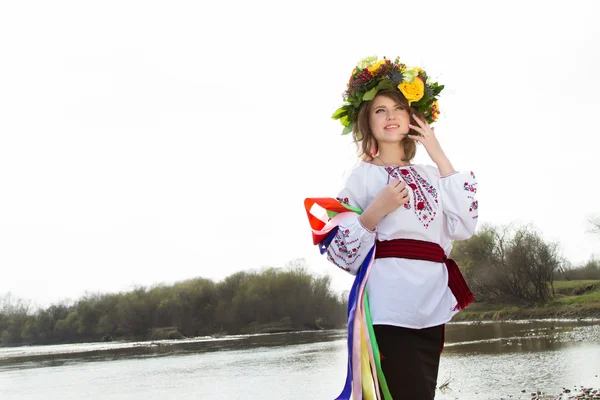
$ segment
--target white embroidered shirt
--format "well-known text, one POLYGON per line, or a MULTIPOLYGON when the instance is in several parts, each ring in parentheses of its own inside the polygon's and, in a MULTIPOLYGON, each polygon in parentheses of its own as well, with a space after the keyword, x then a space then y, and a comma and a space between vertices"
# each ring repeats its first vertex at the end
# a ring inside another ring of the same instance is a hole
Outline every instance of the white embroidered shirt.
MULTIPOLYGON (((354 276, 376 239, 381 241, 401 238, 414 239, 438 243, 448 257, 452 247, 452 240, 464 240, 472 236, 477 224, 478 204, 475 198, 477 184, 473 172, 457 172, 441 178, 437 167, 426 165, 412 165, 404 167, 386 167, 360 161, 351 171, 342 190, 338 193, 337 200, 365 210, 377 193, 393 179, 400 179, 407 183, 410 201, 380 220, 374 232, 368 230, 361 225, 357 215, 342 222, 336 235, 327 250, 327 259, 354 276)), ((447 323, 455 313, 456 300, 448 287, 448 273, 444 264, 429 261, 393 258, 375 259, 366 287, 368 294, 373 324, 384 324, 419 329, 447 323)))

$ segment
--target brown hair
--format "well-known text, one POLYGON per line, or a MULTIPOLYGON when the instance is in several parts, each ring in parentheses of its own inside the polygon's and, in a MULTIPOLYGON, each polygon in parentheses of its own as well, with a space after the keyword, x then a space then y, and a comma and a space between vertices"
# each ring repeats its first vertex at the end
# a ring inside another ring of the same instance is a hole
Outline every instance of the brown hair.
MULTIPOLYGON (((362 102, 359 110, 357 120, 353 129, 353 137, 359 151, 359 156, 363 159, 369 161, 373 160, 373 150, 377 151, 377 142, 370 129, 370 115, 372 100, 362 102)), ((378 92, 377 96, 385 96, 403 106, 409 113, 413 125, 418 125, 411 114, 416 114, 420 119, 425 120, 424 116, 414 108, 409 106, 408 102, 404 96, 399 90, 391 89, 386 89, 378 92)), ((400 144, 404 149, 405 159, 401 161, 409 162, 416 156, 416 141, 409 136, 405 136, 402 140, 400 144)), ((420 135, 417 131, 411 129, 408 135, 420 135)))

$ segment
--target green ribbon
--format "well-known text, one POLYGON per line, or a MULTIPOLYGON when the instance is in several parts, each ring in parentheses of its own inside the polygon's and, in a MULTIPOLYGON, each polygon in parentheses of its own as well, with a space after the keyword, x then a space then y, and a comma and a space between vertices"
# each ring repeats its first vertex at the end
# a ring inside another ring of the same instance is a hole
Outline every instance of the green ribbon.
POLYGON ((364 298, 364 307, 368 330, 372 346, 374 360, 376 365, 376 369, 377 375, 381 389, 383 393, 385 400, 393 400, 388 388, 386 380, 381 367, 380 353, 373 328, 372 320, 369 307, 368 296, 365 289, 364 298))

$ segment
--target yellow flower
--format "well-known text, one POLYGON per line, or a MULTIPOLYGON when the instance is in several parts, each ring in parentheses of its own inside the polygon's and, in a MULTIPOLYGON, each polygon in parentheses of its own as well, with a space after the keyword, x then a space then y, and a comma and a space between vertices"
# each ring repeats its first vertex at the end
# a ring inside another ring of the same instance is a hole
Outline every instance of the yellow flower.
POLYGON ((398 85, 398 88, 408 101, 409 105, 413 102, 419 101, 423 97, 424 93, 424 83, 421 78, 417 77, 411 82, 403 82, 398 85))
POLYGON ((368 71, 372 74, 375 74, 384 63, 385 65, 386 61, 384 60, 379 60, 374 64, 368 67, 368 71))

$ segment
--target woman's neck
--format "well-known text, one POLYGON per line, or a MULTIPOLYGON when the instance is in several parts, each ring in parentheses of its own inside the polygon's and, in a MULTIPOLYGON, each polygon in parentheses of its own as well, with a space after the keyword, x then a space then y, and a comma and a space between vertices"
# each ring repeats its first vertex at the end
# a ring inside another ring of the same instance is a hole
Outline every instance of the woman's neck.
POLYGON ((379 147, 379 151, 375 157, 376 160, 387 166, 399 166, 408 165, 410 162, 403 160, 405 159, 405 155, 403 147, 398 145, 399 144, 394 144, 393 149, 387 146, 383 146, 379 147))

